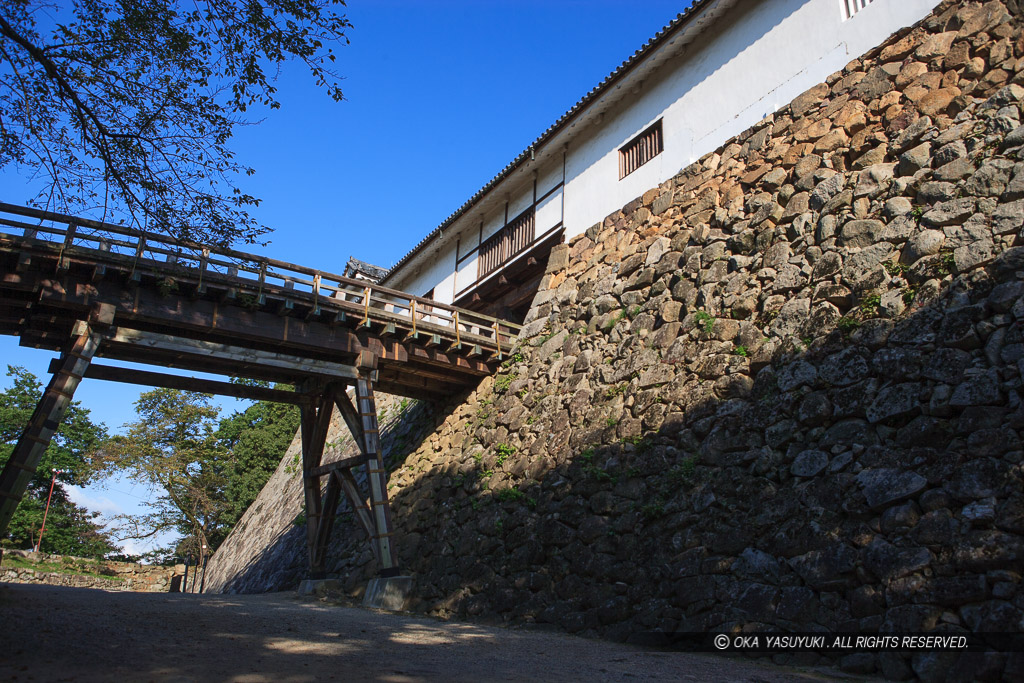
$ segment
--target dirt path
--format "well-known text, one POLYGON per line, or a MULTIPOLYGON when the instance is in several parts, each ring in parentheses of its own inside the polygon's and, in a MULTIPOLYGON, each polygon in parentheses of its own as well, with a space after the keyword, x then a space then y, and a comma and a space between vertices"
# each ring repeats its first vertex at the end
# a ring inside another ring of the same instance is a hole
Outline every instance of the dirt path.
POLYGON ((129 593, 35 585, 0 584, 0 681, 237 681, 243 683, 325 681, 647 681, 754 681, 762 683, 824 680, 824 676, 761 664, 722 659, 713 656, 658 652, 555 634, 448 623, 329 605, 298 598, 294 593, 238 596, 129 593))

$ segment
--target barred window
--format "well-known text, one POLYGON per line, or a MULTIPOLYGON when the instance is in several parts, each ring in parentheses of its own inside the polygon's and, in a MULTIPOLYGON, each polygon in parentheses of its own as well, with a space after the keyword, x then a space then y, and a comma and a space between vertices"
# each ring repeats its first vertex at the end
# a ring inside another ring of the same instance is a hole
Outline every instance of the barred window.
POLYGON ((519 216, 495 234, 483 242, 480 247, 478 278, 481 278, 494 271, 513 256, 527 247, 534 240, 535 224, 535 209, 531 208, 519 216))
POLYGON ((844 20, 852 18, 857 12, 863 9, 874 0, 840 0, 842 7, 844 20))
POLYGON ((624 178, 662 152, 663 148, 662 119, 660 120, 638 135, 619 150, 619 179, 624 178))

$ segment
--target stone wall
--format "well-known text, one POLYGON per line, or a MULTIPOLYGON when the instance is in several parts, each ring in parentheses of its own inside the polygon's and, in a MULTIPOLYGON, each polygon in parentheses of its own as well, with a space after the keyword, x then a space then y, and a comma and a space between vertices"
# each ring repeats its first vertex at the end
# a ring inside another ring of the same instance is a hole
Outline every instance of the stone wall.
MULTIPOLYGON (((568 631, 626 640, 646 632, 753 628, 862 631, 1021 631, 1023 611, 1024 514, 1021 387, 1024 368, 1024 126, 1024 35, 1016 3, 946 2, 927 19, 859 59, 746 132, 554 252, 516 351, 501 373, 437 414, 439 425, 418 447, 396 459, 389 483, 401 565, 417 577, 414 609, 439 616, 553 624, 568 631)), ((1021 655, 855 654, 841 661, 846 669, 901 678, 991 680, 1024 675, 1021 655)), ((334 570, 356 595, 376 568, 355 524, 341 519, 335 529, 334 570)), ((295 572, 257 588, 294 588, 295 572)))
POLYGON ((145 565, 133 563, 98 560, 7 549, 3 552, 5 558, 14 558, 40 565, 36 568, 13 566, 7 560, 0 569, 0 582, 17 583, 39 583, 54 585, 142 592, 167 592, 171 590, 173 577, 184 575, 184 565, 168 566, 145 565))

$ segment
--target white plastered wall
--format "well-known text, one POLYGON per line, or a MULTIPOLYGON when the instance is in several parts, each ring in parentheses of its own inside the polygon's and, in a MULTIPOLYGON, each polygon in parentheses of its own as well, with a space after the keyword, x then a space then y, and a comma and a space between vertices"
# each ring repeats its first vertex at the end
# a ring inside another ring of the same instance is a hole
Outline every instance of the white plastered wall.
POLYGON ((745 0, 662 70, 657 78, 640 85, 635 98, 609 112, 600 128, 570 147, 567 159, 565 198, 565 220, 567 240, 577 235, 633 199, 671 177, 704 154, 711 151, 847 64, 850 60, 883 42, 890 34, 923 18, 939 0, 875 0, 849 20, 844 20, 841 0, 745 0), (664 152, 622 180, 618 179, 618 149, 657 119, 663 118, 664 152))
POLYGON ((434 300, 448 304, 452 303, 455 274, 455 250, 453 244, 440 249, 428 260, 423 261, 424 265, 419 273, 414 273, 397 283, 401 290, 410 293, 421 296, 434 289, 434 300))

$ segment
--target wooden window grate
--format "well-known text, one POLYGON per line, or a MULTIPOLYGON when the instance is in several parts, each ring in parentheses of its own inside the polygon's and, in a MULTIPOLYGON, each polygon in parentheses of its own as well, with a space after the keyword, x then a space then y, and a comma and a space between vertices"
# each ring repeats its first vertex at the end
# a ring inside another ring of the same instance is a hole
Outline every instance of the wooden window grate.
POLYGON ((619 176, 620 180, 648 162, 663 151, 662 120, 658 121, 629 142, 619 150, 619 176))
POLYGON ((840 0, 842 7, 844 20, 852 18, 856 14, 872 2, 872 0, 840 0))
POLYGON ((527 247, 534 240, 535 226, 535 211, 531 208, 519 216, 481 244, 479 260, 478 279, 483 277, 494 271, 513 256, 527 247))

